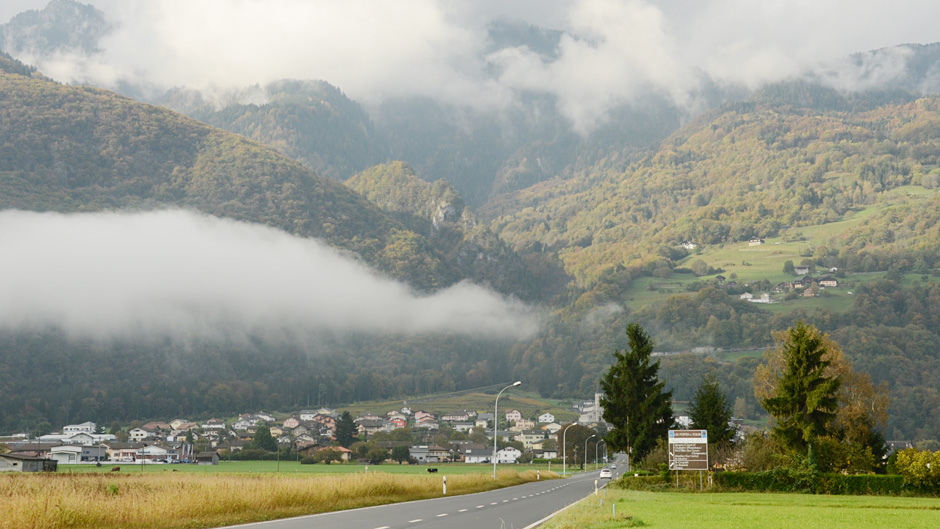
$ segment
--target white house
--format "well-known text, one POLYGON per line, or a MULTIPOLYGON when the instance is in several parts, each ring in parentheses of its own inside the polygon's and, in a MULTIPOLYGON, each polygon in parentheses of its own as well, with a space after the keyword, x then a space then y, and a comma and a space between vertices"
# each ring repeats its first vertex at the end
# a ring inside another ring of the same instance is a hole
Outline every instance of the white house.
POLYGON ((520 411, 515 409, 505 413, 505 417, 506 421, 510 422, 521 421, 523 417, 520 411))
POLYGON ((152 433, 142 428, 132 428, 128 433, 129 440, 134 442, 138 442, 152 435, 152 433))
POLYGON ((90 434, 95 433, 96 428, 96 424, 93 422, 85 422, 85 423, 70 425, 63 427, 63 434, 68 435, 73 435, 77 433, 86 433, 90 434))
POLYGON ((515 448, 511 447, 507 447, 497 451, 497 463, 517 463, 518 458, 521 457, 522 453, 521 451, 515 448))
POLYGON ((470 422, 456 422, 452 424, 455 431, 462 432, 467 432, 471 431, 474 426, 474 424, 470 422))
POLYGON ((472 416, 476 415, 464 410, 455 412, 451 412, 443 415, 441 418, 442 421, 451 422, 464 422, 469 421, 472 416))
POLYGON ((480 444, 470 444, 460 448, 460 453, 462 456, 465 463, 490 463, 492 456, 492 447, 487 446, 480 444))
POLYGON ((549 413, 544 413, 538 417, 538 422, 541 423, 551 423, 555 422, 555 418, 553 414, 549 413))
POLYGON ((546 425, 542 426, 542 430, 543 429, 550 434, 554 434, 558 432, 558 431, 562 429, 562 426, 556 423, 553 422, 546 425))
POLYGON ((178 452, 175 450, 171 450, 155 445, 149 445, 141 448, 136 451, 136 460, 165 461, 169 462, 178 460, 178 452))
POLYGON ((105 446, 99 446, 63 445, 50 448, 50 458, 55 460, 60 464, 71 464, 87 462, 103 461, 108 459, 105 446))
POLYGON ((312 421, 315 416, 319 413, 317 410, 302 410, 299 414, 300 421, 312 421))

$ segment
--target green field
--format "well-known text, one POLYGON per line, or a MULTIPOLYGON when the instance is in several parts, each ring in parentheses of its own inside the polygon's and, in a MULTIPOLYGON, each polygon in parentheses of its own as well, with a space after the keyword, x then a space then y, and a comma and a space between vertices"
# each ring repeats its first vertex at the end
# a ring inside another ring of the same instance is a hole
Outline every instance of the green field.
MULTIPOLYGON (((904 186, 887 191, 885 201, 846 215, 843 220, 825 224, 789 228, 782 231, 778 237, 768 238, 762 246, 750 246, 746 241, 703 246, 697 254, 690 255, 678 263, 678 267, 689 267, 694 260, 701 259, 711 267, 721 270, 720 274, 739 283, 766 279, 774 284, 796 278, 783 272, 784 261, 791 260, 797 266, 805 257, 800 255, 820 245, 830 245, 833 238, 891 207, 910 200, 932 195, 935 191, 916 186, 904 186)), ((851 274, 841 279, 839 288, 829 288, 825 297, 782 300, 782 294, 773 296, 779 303, 760 305, 761 309, 777 313, 802 308, 810 311, 821 308, 833 311, 844 311, 851 307, 854 298, 848 293, 862 284, 884 278, 885 272, 866 274, 851 274)), ((663 302, 671 295, 689 293, 688 286, 698 282, 711 282, 719 273, 699 277, 689 274, 673 274, 669 279, 642 277, 632 282, 624 297, 626 305, 634 309, 663 302)), ((920 275, 909 274, 903 279, 906 287, 923 280, 920 275)), ((825 275, 824 271, 817 270, 816 276, 825 275)))
POLYGON ((770 529, 892 529, 935 528, 940 526, 940 499, 874 496, 835 496, 792 494, 732 493, 683 493, 611 490, 592 496, 560 514, 544 525, 542 529, 609 529, 627 527, 639 527, 725 529, 753 528, 770 529))
MULTIPOLYGON (((465 410, 481 412, 493 411, 496 391, 503 388, 498 387, 491 394, 476 391, 451 393, 414 398, 406 401, 396 400, 361 402, 342 407, 342 410, 348 410, 355 416, 360 413, 369 412, 384 415, 387 411, 399 409, 406 404, 414 410, 423 410, 437 414, 465 410)), ((568 402, 540 397, 537 393, 527 392, 520 388, 507 391, 501 395, 499 405, 501 410, 518 409, 527 419, 546 412, 554 414, 558 423, 574 421, 578 418, 577 412, 573 410, 568 402)))
MULTIPOLYGON (((185 472, 207 474, 215 473, 228 474, 239 473, 272 474, 278 473, 288 475, 374 473, 427 475, 426 465, 399 465, 395 463, 384 463, 380 465, 362 465, 354 463, 312 464, 303 465, 294 461, 246 461, 220 461, 219 465, 167 464, 158 464, 138 465, 130 463, 102 463, 101 468, 94 465, 60 465, 57 473, 110 473, 113 467, 118 466, 122 474, 185 472)), ((493 466, 489 464, 443 463, 429 465, 438 469, 438 475, 459 475, 479 473, 492 474, 493 466)), ((550 468, 547 464, 529 464, 499 465, 498 469, 509 469, 519 471, 534 469, 546 471, 550 468)), ((552 465, 551 470, 560 470, 559 465, 552 465)))

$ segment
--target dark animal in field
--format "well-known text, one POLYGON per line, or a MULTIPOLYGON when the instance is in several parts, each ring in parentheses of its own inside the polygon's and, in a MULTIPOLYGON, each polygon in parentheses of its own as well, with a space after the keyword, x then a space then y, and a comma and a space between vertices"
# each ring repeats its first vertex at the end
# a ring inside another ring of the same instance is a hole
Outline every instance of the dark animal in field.
POLYGON ((438 469, 436 468, 427 468, 427 472, 432 473, 437 473, 438 471, 438 469))
POLYGON ((113 468, 112 466, 111 472, 115 472, 120 471, 120 466, 114 466, 113 468))

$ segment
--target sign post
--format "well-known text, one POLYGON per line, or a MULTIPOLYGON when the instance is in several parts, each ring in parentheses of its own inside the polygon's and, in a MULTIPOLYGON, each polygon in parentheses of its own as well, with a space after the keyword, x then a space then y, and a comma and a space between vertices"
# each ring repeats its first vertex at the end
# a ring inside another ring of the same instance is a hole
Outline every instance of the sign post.
POLYGON ((709 469, 708 459, 707 430, 669 430, 668 439, 669 469, 676 471, 677 488, 678 486, 678 472, 682 470, 692 470, 705 471, 709 469))

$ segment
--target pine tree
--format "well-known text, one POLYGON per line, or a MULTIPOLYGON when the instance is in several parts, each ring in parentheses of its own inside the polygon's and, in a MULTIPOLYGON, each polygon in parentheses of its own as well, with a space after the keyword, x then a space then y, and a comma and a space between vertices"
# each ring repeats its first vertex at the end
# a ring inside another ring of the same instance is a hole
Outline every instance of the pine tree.
POLYGON ((674 419, 671 406, 672 391, 664 391, 665 383, 658 380, 659 362, 650 362, 654 344, 638 323, 632 323, 626 328, 629 350, 614 352, 615 362, 601 380, 600 385, 605 395, 600 402, 604 409, 604 419, 614 426, 604 438, 610 451, 626 451, 633 461, 640 461, 654 448, 660 439, 665 439, 674 419))
POLYGON ((273 437, 268 426, 259 426, 252 441, 252 448, 261 449, 270 452, 278 451, 277 441, 273 437))
POLYGON ((842 377, 826 375, 826 368, 832 363, 827 357, 826 337, 815 327, 798 322, 796 327, 788 329, 785 340, 781 345, 785 367, 776 382, 776 391, 774 395, 761 400, 761 405, 774 416, 777 422, 771 432, 784 446, 797 451, 809 450, 810 457, 815 439, 826 434, 828 425, 836 416, 838 408, 837 394, 842 377))
POLYGON ((697 389, 690 407, 689 417, 694 428, 707 430, 709 443, 718 445, 732 441, 736 430, 730 424, 731 414, 731 408, 714 375, 708 375, 703 382, 697 389))
POLYGON ((348 411, 344 411, 336 423, 335 434, 336 441, 342 446, 348 448, 356 439, 356 425, 351 415, 348 411))

